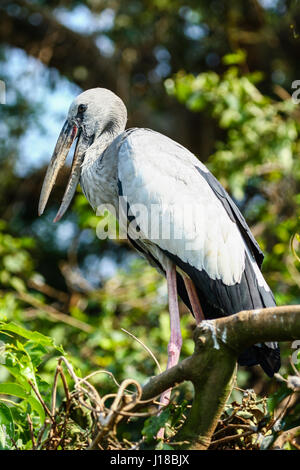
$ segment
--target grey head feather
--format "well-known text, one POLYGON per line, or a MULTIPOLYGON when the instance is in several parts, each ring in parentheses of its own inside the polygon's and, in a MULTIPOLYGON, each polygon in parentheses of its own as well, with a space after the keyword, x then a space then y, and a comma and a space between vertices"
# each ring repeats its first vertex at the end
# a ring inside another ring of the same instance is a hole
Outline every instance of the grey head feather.
POLYGON ((104 88, 95 88, 85 91, 76 97, 69 108, 68 119, 71 122, 78 123, 82 128, 87 138, 93 136, 96 138, 100 136, 106 130, 115 134, 121 132, 125 129, 127 118, 127 111, 123 102, 116 94, 109 90, 104 88), (80 105, 84 105, 84 111, 80 114, 80 105))

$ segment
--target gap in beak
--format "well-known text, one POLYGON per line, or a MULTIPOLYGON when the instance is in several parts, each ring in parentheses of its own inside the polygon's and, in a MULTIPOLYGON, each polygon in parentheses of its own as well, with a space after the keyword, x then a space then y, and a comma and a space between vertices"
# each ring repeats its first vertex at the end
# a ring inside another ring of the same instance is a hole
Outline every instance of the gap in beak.
MULTIPOLYGON (((77 135, 74 140, 71 146, 66 159, 63 166, 58 174, 56 182, 58 186, 60 192, 60 188, 64 192, 66 185, 65 181, 68 181, 73 161, 77 143, 79 136, 77 132, 77 135)), ((58 204, 60 204, 59 198, 58 200, 58 204)))
POLYGON ((77 132, 77 135, 73 142, 71 146, 67 157, 64 166, 66 167, 67 171, 70 169, 72 164, 75 151, 78 138, 79 138, 79 134, 77 132))

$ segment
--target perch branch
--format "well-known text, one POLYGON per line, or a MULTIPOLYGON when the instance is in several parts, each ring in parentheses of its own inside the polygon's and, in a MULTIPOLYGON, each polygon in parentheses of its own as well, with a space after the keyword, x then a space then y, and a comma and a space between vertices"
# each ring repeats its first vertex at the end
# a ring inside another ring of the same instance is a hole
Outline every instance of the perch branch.
POLYGON ((168 388, 172 387, 185 380, 192 381, 195 393, 193 405, 186 421, 175 437, 176 441, 181 440, 190 442, 183 447, 193 449, 207 449, 210 444, 212 436, 224 407, 232 389, 238 355, 248 347, 257 343, 275 341, 290 341, 300 338, 300 305, 293 305, 245 311, 240 312, 234 315, 213 320, 204 321, 196 327, 194 332, 195 350, 192 356, 184 360, 174 367, 153 378, 143 387, 142 400, 146 400, 158 395, 168 388))

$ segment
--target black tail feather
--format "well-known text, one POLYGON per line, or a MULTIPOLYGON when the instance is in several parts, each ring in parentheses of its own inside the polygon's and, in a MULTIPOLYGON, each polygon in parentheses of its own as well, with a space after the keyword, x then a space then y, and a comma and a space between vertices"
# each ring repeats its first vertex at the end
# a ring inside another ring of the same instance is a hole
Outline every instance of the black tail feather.
MULTIPOLYGON (((249 310, 275 306, 276 304, 272 291, 266 286, 262 285, 258 282, 257 274, 253 266, 255 261, 253 256, 250 252, 246 254, 245 263, 245 268, 240 282, 233 285, 226 285, 219 279, 213 279, 207 274, 205 270, 199 270, 190 265, 171 253, 164 251, 165 254, 191 278, 195 285, 199 299, 201 305, 206 319, 211 319, 218 318, 236 313, 243 310, 249 310)), ((249 348, 240 355, 239 360, 240 365, 252 366, 259 364, 268 376, 272 377, 280 369, 280 351, 277 343, 256 345, 249 348)), ((192 311, 184 283, 180 275, 177 275, 178 292, 183 301, 191 311, 192 311)))
POLYGON ((280 357, 280 349, 277 343, 275 348, 267 346, 266 344, 259 345, 261 346, 256 345, 249 348, 240 355, 238 362, 241 365, 247 366, 260 365, 264 371, 269 377, 273 377, 274 373, 278 372, 280 368, 281 364, 280 357))

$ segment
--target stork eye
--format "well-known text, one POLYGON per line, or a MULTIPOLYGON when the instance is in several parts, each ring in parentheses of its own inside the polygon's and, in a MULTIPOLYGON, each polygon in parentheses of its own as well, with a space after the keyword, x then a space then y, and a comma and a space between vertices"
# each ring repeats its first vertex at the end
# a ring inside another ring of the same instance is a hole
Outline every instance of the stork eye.
POLYGON ((88 106, 84 104, 80 104, 78 107, 78 113, 82 114, 83 113, 86 111, 87 107, 88 106))

